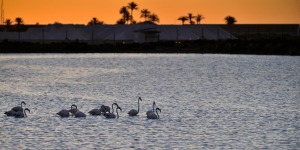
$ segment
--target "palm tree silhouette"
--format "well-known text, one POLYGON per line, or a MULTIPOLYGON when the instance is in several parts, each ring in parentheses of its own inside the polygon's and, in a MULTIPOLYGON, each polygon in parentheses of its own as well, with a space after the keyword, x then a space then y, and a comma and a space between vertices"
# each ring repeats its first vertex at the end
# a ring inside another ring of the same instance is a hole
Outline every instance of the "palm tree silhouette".
POLYGON ((104 24, 104 22, 99 20, 95 17, 91 19, 88 23, 88 25, 99 25, 104 24))
POLYGON ((144 9, 142 10, 141 11, 141 16, 139 17, 144 18, 145 18, 145 21, 147 21, 147 17, 148 19, 150 15, 150 11, 148 9, 144 9))
POLYGON ((226 16, 224 19, 226 23, 226 24, 231 25, 235 24, 236 21, 237 23, 237 21, 234 17, 230 16, 226 16))
POLYGON ((9 31, 10 29, 10 27, 12 23, 11 19, 7 19, 5 20, 6 30, 9 31))
POLYGON ((138 10, 138 9, 137 5, 138 6, 135 2, 132 2, 128 3, 127 9, 128 7, 131 11, 130 16, 131 25, 133 22, 133 10, 138 10))
POLYGON ((123 19, 118 20, 117 23, 120 24, 126 24, 126 22, 128 22, 130 18, 130 15, 128 10, 127 7, 123 6, 120 10, 119 13, 123 15, 122 18, 123 19))
POLYGON ((20 36, 21 24, 23 24, 23 22, 24 22, 22 18, 18 17, 15 19, 16 24, 17 22, 18 30, 18 40, 20 43, 20 36))
POLYGON ((149 16, 149 20, 154 23, 157 22, 158 24, 159 20, 159 19, 157 15, 153 13, 154 14, 150 14, 149 16))
POLYGON ((180 17, 176 20, 181 20, 182 21, 182 25, 184 25, 184 22, 189 19, 185 16, 182 16, 180 17))
POLYGON ((196 19, 197 24, 200 24, 201 20, 205 19, 204 18, 203 15, 199 14, 195 17, 196 19))
POLYGON ((23 21, 24 22, 22 18, 18 17, 15 19, 15 21, 19 27, 22 23, 23 25, 23 21))
POLYGON ((192 13, 188 13, 187 19, 188 17, 190 24, 194 24, 193 18, 195 18, 195 15, 194 17, 192 13))

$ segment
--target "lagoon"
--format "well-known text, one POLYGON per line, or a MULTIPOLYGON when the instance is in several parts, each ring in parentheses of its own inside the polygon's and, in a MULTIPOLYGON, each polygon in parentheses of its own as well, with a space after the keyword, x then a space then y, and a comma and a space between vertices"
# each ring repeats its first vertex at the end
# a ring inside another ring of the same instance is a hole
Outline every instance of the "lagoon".
POLYGON ((296 149, 300 147, 300 57, 282 56, 188 54, 1 54, 0 59, 0 127, 0 141, 1 149, 144 149, 296 149), (84 118, 61 118, 55 114, 62 109, 69 109, 72 104, 76 104, 81 111, 85 113, 104 104, 109 106, 116 101, 122 109, 119 119, 107 119, 101 116, 88 116, 84 118), (4 112, 21 103, 23 100, 31 111, 27 118, 16 118, 4 116, 4 112), (161 108, 160 119, 156 120, 147 120, 145 112, 152 108, 153 100, 161 108), (126 113, 131 109, 137 109, 137 100, 139 96, 143 99, 139 116, 130 118, 126 113))

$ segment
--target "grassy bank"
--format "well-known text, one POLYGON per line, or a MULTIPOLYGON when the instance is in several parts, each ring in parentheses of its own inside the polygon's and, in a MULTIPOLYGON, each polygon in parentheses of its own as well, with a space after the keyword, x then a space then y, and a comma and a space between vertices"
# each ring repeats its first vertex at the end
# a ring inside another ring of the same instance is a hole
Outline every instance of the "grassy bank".
POLYGON ((206 40, 192 41, 185 41, 177 43, 173 41, 166 42, 148 43, 138 44, 140 43, 132 43, 124 44, 122 43, 108 44, 90 45, 84 42, 75 41, 73 42, 67 42, 43 44, 41 43, 20 42, 2 41, 0 44, 0 53, 201 53, 224 54, 244 54, 267 55, 295 55, 300 56, 300 39, 257 39, 253 40, 230 40, 210 41, 206 40))

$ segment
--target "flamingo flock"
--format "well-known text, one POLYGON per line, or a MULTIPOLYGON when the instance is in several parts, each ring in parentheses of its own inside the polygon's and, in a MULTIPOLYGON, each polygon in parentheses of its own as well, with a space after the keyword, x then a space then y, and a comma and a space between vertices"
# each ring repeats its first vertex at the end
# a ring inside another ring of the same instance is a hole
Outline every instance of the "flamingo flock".
MULTIPOLYGON (((91 110, 87 113, 93 116, 103 116, 108 119, 117 119, 119 118, 119 114, 118 110, 122 111, 122 109, 117 103, 113 103, 111 107, 111 110, 109 106, 102 105, 99 109, 97 108, 91 110), (114 109, 116 113, 115 115, 114 111, 114 109), (115 109, 114 108, 115 105, 115 109)), ((86 114, 78 109, 76 104, 72 104, 69 110, 65 109, 63 109, 57 113, 56 114, 63 118, 70 117, 70 116, 77 117, 86 117, 86 114)), ((30 112, 31 111, 27 108, 23 109, 23 104, 25 105, 27 104, 23 101, 22 101, 20 106, 13 107, 11 110, 5 112, 6 115, 9 116, 17 118, 23 118, 27 117, 26 111, 30 112)), ((160 118, 158 112, 162 113, 161 112, 161 109, 156 107, 156 103, 154 102, 153 101, 152 110, 146 111, 146 115, 148 119, 158 119, 160 118)), ((138 97, 138 106, 137 110, 135 109, 131 109, 127 114, 130 116, 136 116, 139 114, 140 110, 140 101, 142 101, 142 97, 138 97)))

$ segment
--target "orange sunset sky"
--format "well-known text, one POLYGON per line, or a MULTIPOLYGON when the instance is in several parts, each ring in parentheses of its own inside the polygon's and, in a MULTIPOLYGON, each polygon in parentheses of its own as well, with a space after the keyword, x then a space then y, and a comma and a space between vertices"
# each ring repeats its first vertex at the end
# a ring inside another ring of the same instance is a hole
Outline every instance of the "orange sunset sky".
POLYGON ((237 24, 279 24, 300 23, 300 0, 4 0, 4 13, 5 19, 9 18, 14 21, 16 17, 21 17, 24 21, 25 24, 47 24, 57 22, 55 21, 65 24, 85 24, 95 16, 106 24, 115 24, 117 20, 121 18, 119 11, 122 6, 126 6, 130 2, 134 2, 138 4, 139 10, 133 12, 134 19, 138 21, 144 21, 140 16, 140 10, 147 9, 153 13, 157 14, 160 20, 159 24, 181 24, 181 21, 177 20, 180 16, 184 16, 191 12, 193 15, 201 14, 206 18, 200 23, 207 24, 224 24, 224 18, 228 15, 234 16, 237 20, 237 24))

